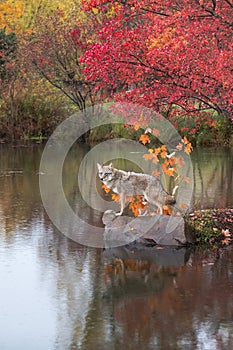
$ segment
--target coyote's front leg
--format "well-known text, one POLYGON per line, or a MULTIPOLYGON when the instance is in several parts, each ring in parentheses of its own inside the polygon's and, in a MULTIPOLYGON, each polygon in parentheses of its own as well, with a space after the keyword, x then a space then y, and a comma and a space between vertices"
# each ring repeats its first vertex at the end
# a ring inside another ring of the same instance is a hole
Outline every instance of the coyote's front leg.
POLYGON ((115 214, 117 215, 115 216, 119 216, 122 215, 125 205, 125 194, 123 191, 120 195, 120 212, 115 214))

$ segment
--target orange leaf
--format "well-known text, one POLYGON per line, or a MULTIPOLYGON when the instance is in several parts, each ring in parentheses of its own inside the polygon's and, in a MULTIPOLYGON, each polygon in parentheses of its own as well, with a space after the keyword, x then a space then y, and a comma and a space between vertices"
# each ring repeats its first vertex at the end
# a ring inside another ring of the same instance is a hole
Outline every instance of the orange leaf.
POLYGON ((168 159, 170 160, 168 161, 170 166, 174 166, 175 162, 175 161, 174 157, 168 159))
POLYGON ((167 154, 167 150, 166 152, 165 150, 160 153, 160 154, 163 159, 166 159, 167 154))
POLYGON ((158 163, 159 161, 159 160, 156 154, 154 154, 153 157, 153 163, 158 163))
POLYGON ((156 154, 155 153, 151 153, 149 154, 144 154, 143 157, 145 160, 153 160, 154 164, 155 163, 159 162, 159 160, 156 154))
POLYGON ((182 203, 178 206, 182 209, 184 209, 188 206, 187 205, 186 203, 182 203))
POLYGON ((142 196, 137 195, 135 199, 134 197, 130 199, 131 203, 130 203, 129 207, 133 213, 135 217, 139 215, 139 209, 144 210, 146 207, 146 205, 142 202, 143 198, 142 196))
POLYGON ((189 154, 191 153, 193 148, 191 144, 192 143, 187 143, 185 147, 185 151, 188 155, 189 154))
POLYGON ((102 184, 102 187, 106 193, 109 193, 110 192, 110 188, 108 187, 104 184, 102 184))
POLYGON ((154 155, 152 154, 144 154, 143 157, 145 160, 149 160, 153 159, 154 155))
POLYGON ((145 146, 146 143, 150 143, 150 139, 148 135, 144 134, 143 133, 140 137, 139 141, 143 143, 145 146))
POLYGON ((188 139, 185 137, 182 139, 182 141, 185 145, 189 143, 188 139))
POLYGON ((183 166, 185 162, 183 157, 181 156, 179 157, 174 157, 175 164, 177 164, 179 166, 183 166))
POLYGON ((171 207, 170 209, 166 204, 164 207, 163 205, 163 214, 167 215, 171 215, 172 213, 171 207))
POLYGON ((169 176, 174 176, 174 174, 175 168, 167 168, 165 164, 164 163, 161 165, 164 172, 166 174, 169 176))
POLYGON ((161 151, 167 151, 167 149, 166 145, 162 145, 161 147, 161 151))
POLYGON ((114 193, 112 195, 112 199, 115 201, 119 201, 119 195, 114 193))
POLYGON ((222 243, 228 245, 231 241, 231 239, 227 237, 227 239, 226 237, 223 241, 222 239, 222 243))
POLYGON ((156 169, 152 172, 152 176, 153 175, 157 177, 160 177, 161 174, 159 170, 157 169, 156 169))

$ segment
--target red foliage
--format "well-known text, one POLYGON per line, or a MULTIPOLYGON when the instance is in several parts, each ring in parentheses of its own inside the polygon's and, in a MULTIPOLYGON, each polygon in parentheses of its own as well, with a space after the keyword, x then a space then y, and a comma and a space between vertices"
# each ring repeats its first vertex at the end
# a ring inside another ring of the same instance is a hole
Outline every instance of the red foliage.
POLYGON ((233 2, 229 0, 183 0, 169 1, 161 0, 154 2, 147 0, 110 1, 98 0, 82 1, 88 10, 98 9, 98 16, 102 13, 103 19, 99 25, 98 38, 84 54, 85 72, 87 79, 98 81, 98 88, 107 88, 117 100, 131 101, 155 108, 159 111, 168 110, 171 105, 177 105, 181 111, 189 112, 198 111, 211 108, 218 111, 218 113, 232 116, 233 108, 233 76, 232 72, 233 62, 233 2))

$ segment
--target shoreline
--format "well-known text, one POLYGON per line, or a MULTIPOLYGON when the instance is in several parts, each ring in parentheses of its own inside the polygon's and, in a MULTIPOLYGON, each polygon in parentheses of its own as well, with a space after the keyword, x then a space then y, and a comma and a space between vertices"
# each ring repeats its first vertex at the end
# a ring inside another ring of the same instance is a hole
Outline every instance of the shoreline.
POLYGON ((195 236, 196 240, 196 244, 201 245, 208 245, 212 246, 217 244, 228 245, 233 243, 233 208, 222 208, 218 209, 214 209, 196 210, 185 217, 186 228, 187 232, 191 232, 195 236))

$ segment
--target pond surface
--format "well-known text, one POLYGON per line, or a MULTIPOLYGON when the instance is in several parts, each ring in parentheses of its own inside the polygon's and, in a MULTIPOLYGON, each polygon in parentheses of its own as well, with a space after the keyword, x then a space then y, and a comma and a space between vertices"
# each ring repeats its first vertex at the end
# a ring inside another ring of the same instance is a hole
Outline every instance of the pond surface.
MULTIPOLYGON (((84 350, 161 349, 191 349, 210 350, 233 349, 233 246, 210 251, 154 247, 134 248, 125 246, 111 249, 90 248, 79 244, 67 238, 54 227, 43 208, 38 184, 40 159, 43 149, 41 145, 26 147, 13 147, 2 145, 0 149, 0 344, 0 350, 63 350, 80 349, 84 350)), ((233 163, 233 151, 222 149, 197 149, 192 156, 195 184, 193 200, 193 208, 222 207, 232 207, 233 179, 232 175, 233 163)), ((70 152, 64 165, 64 191, 69 202, 78 209, 84 219, 101 227, 101 211, 91 210, 81 198, 77 183, 77 171, 83 157, 89 150, 87 146, 77 146, 70 152)), ((96 175, 94 168, 86 170, 86 190, 91 194, 96 175)), ((82 228, 77 227, 77 234, 82 234, 82 228)))

